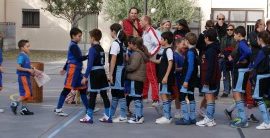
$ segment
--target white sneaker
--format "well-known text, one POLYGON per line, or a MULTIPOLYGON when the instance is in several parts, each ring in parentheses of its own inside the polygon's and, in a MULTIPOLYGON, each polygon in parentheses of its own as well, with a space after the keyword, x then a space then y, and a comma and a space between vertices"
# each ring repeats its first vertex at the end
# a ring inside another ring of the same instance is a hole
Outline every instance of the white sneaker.
POLYGON ((152 104, 153 107, 157 107, 160 106, 159 102, 157 101, 153 101, 152 104))
POLYGON ((213 118, 212 120, 207 117, 204 118, 204 119, 198 122, 196 122, 197 127, 198 126, 205 127, 212 127, 216 125, 216 124, 215 122, 213 118))
POLYGON ((0 109, 0 113, 3 113, 4 111, 4 109, 0 109))
POLYGON ((175 120, 176 119, 180 119, 184 117, 183 116, 180 112, 176 112, 174 115, 175 120))
POLYGON ((63 116, 63 117, 67 117, 69 115, 61 110, 63 109, 55 109, 54 111, 56 115, 63 116))
POLYGON ((165 117, 163 117, 161 118, 155 121, 157 122, 154 123, 161 124, 170 124, 172 122, 172 118, 168 119, 165 117))
POLYGON ((120 116, 118 117, 113 119, 113 123, 122 123, 123 122, 124 123, 128 122, 127 118, 124 118, 120 116))
POLYGON ((163 116, 157 119, 155 120, 158 121, 164 118, 163 116))
POLYGON ((256 127, 256 129, 261 130, 265 130, 270 129, 270 124, 266 124, 264 121, 263 123, 256 127))
POLYGON ((139 118, 132 118, 128 120, 128 123, 133 124, 142 124, 144 121, 144 117, 140 117, 142 118, 137 119, 139 118))
POLYGON ((112 121, 108 116, 104 114, 102 118, 99 119, 100 122, 112 123, 112 121))

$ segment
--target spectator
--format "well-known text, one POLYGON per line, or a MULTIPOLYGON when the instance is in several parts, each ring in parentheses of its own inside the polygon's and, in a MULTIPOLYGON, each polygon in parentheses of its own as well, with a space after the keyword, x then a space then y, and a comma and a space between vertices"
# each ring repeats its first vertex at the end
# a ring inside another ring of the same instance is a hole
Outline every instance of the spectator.
POLYGON ((122 22, 123 28, 124 31, 127 36, 133 36, 135 37, 142 36, 142 32, 143 32, 142 28, 139 22, 141 21, 138 18, 139 11, 136 7, 132 7, 131 9, 130 7, 129 14, 128 18, 123 20, 122 22))
POLYGON ((227 24, 225 22, 225 15, 221 13, 220 12, 217 16, 217 20, 219 21, 215 24, 215 29, 217 30, 218 34, 219 41, 222 40, 220 39, 226 35, 227 24))
POLYGON ((176 29, 174 33, 174 39, 176 40, 177 38, 181 38, 185 37, 185 36, 189 31, 190 33, 190 29, 189 29, 187 21, 185 19, 181 19, 177 21, 176 20, 176 24, 175 29, 176 29))
POLYGON ((267 19, 266 26, 266 30, 269 34, 270 32, 270 18, 268 21, 267 19))

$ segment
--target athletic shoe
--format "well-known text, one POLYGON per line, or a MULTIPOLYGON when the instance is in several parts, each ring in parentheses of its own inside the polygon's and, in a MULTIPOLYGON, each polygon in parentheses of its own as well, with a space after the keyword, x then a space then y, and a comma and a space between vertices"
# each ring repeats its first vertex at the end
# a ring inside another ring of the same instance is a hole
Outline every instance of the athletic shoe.
POLYGON ((225 108, 224 112, 226 116, 228 119, 228 120, 232 120, 232 112, 230 112, 226 109, 225 108))
POLYGON ((0 109, 0 113, 3 113, 4 111, 4 109, 0 109))
POLYGON ((259 120, 253 115, 255 114, 251 114, 249 118, 248 117, 248 122, 255 123, 259 123, 259 120))
POLYGON ((30 111, 26 108, 22 108, 20 111, 20 114, 23 115, 34 115, 34 113, 30 111))
POLYGON ((263 123, 256 127, 256 129, 261 130, 265 130, 270 129, 270 124, 266 124, 264 121, 263 123))
POLYGON ((182 116, 181 112, 175 112, 174 117, 174 118, 179 119, 183 118, 183 114, 182 116))
POLYGON ((142 124, 144 121, 144 117, 139 117, 135 118, 130 118, 128 121, 128 123, 133 124, 142 124))
POLYGON ((11 110, 14 114, 15 115, 17 115, 17 108, 19 104, 18 102, 14 101, 10 103, 12 104, 10 106, 11 110))
POLYGON ((159 102, 160 101, 153 101, 152 104, 153 107, 158 107, 160 105, 159 102))
POLYGON ((113 123, 122 123, 123 122, 124 123, 128 122, 127 118, 124 118, 120 116, 118 117, 113 119, 113 123))
POLYGON ((67 117, 69 115, 66 113, 62 111, 64 110, 60 109, 55 109, 54 111, 56 115, 64 117, 67 117))
POLYGON ((223 98, 227 98, 228 96, 228 94, 224 93, 219 97, 223 98))
POLYGON ((88 123, 93 124, 93 121, 91 117, 90 117, 86 114, 84 118, 80 119, 80 122, 83 123, 88 123))
POLYGON ((243 120, 239 118, 237 118, 233 120, 230 124, 231 127, 236 128, 247 128, 249 125, 247 121, 245 122, 241 121, 243 120))
POLYGON ((206 114, 205 116, 205 111, 202 109, 198 109, 197 112, 200 118, 205 118, 206 114))
POLYGON ((99 119, 100 122, 108 123, 112 123, 112 119, 106 115, 104 114, 102 118, 99 119))
POLYGON ((190 120, 186 120, 183 118, 180 119, 176 121, 175 120, 175 125, 191 125, 191 124, 190 120))
POLYGON ((196 122, 196 125, 202 127, 212 127, 216 125, 216 124, 214 120, 215 119, 209 119, 206 115, 205 118, 202 120, 198 122, 196 122))
POLYGON ((172 122, 172 118, 168 119, 166 117, 162 117, 158 119, 157 119, 155 123, 158 124, 170 124, 172 122))

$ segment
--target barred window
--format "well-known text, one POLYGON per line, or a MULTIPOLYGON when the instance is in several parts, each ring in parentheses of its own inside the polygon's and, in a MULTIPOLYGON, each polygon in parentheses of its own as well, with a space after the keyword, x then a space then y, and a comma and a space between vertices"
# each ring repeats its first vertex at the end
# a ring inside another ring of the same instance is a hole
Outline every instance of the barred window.
POLYGON ((39 28, 40 26, 40 13, 39 9, 23 9, 22 11, 23 19, 22 23, 22 27, 27 28, 39 28))

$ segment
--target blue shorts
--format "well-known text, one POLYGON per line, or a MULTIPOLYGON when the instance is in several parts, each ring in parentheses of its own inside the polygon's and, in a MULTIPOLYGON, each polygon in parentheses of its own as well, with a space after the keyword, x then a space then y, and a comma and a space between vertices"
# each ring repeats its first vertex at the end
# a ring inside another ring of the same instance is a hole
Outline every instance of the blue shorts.
POLYGON ((245 93, 247 83, 249 75, 249 71, 248 73, 249 69, 247 68, 240 68, 242 69, 234 70, 233 77, 233 92, 236 92, 245 93))
POLYGON ((182 86, 180 90, 180 92, 188 94, 194 94, 194 90, 192 91, 193 90, 188 90, 188 89, 182 86))
POLYGON ((173 92, 173 86, 168 84, 160 84, 160 89, 159 94, 167 94, 171 95, 173 92))
POLYGON ((30 76, 20 76, 19 74, 18 79, 19 89, 19 93, 21 97, 28 98, 32 97, 32 87, 30 79, 30 76))
POLYGON ((256 82, 254 92, 252 97, 255 99, 263 99, 263 95, 269 90, 270 86, 269 87, 270 74, 264 74, 262 75, 257 75, 256 78, 256 82))
POLYGON ((201 91, 202 92, 208 94, 212 94, 216 92, 217 90, 217 86, 215 85, 210 85, 206 87, 206 85, 205 87, 204 85, 201 91))
POLYGON ((67 73, 64 85, 65 85, 64 88, 77 90, 80 89, 85 89, 88 87, 81 84, 81 83, 83 76, 81 72, 82 70, 82 68, 75 64, 69 64, 67 68, 67 73))
POLYGON ((113 81, 114 81, 112 85, 111 83, 111 89, 125 90, 124 89, 124 84, 125 80, 124 75, 125 70, 124 66, 117 66, 116 65, 115 70, 113 74, 113 81))

